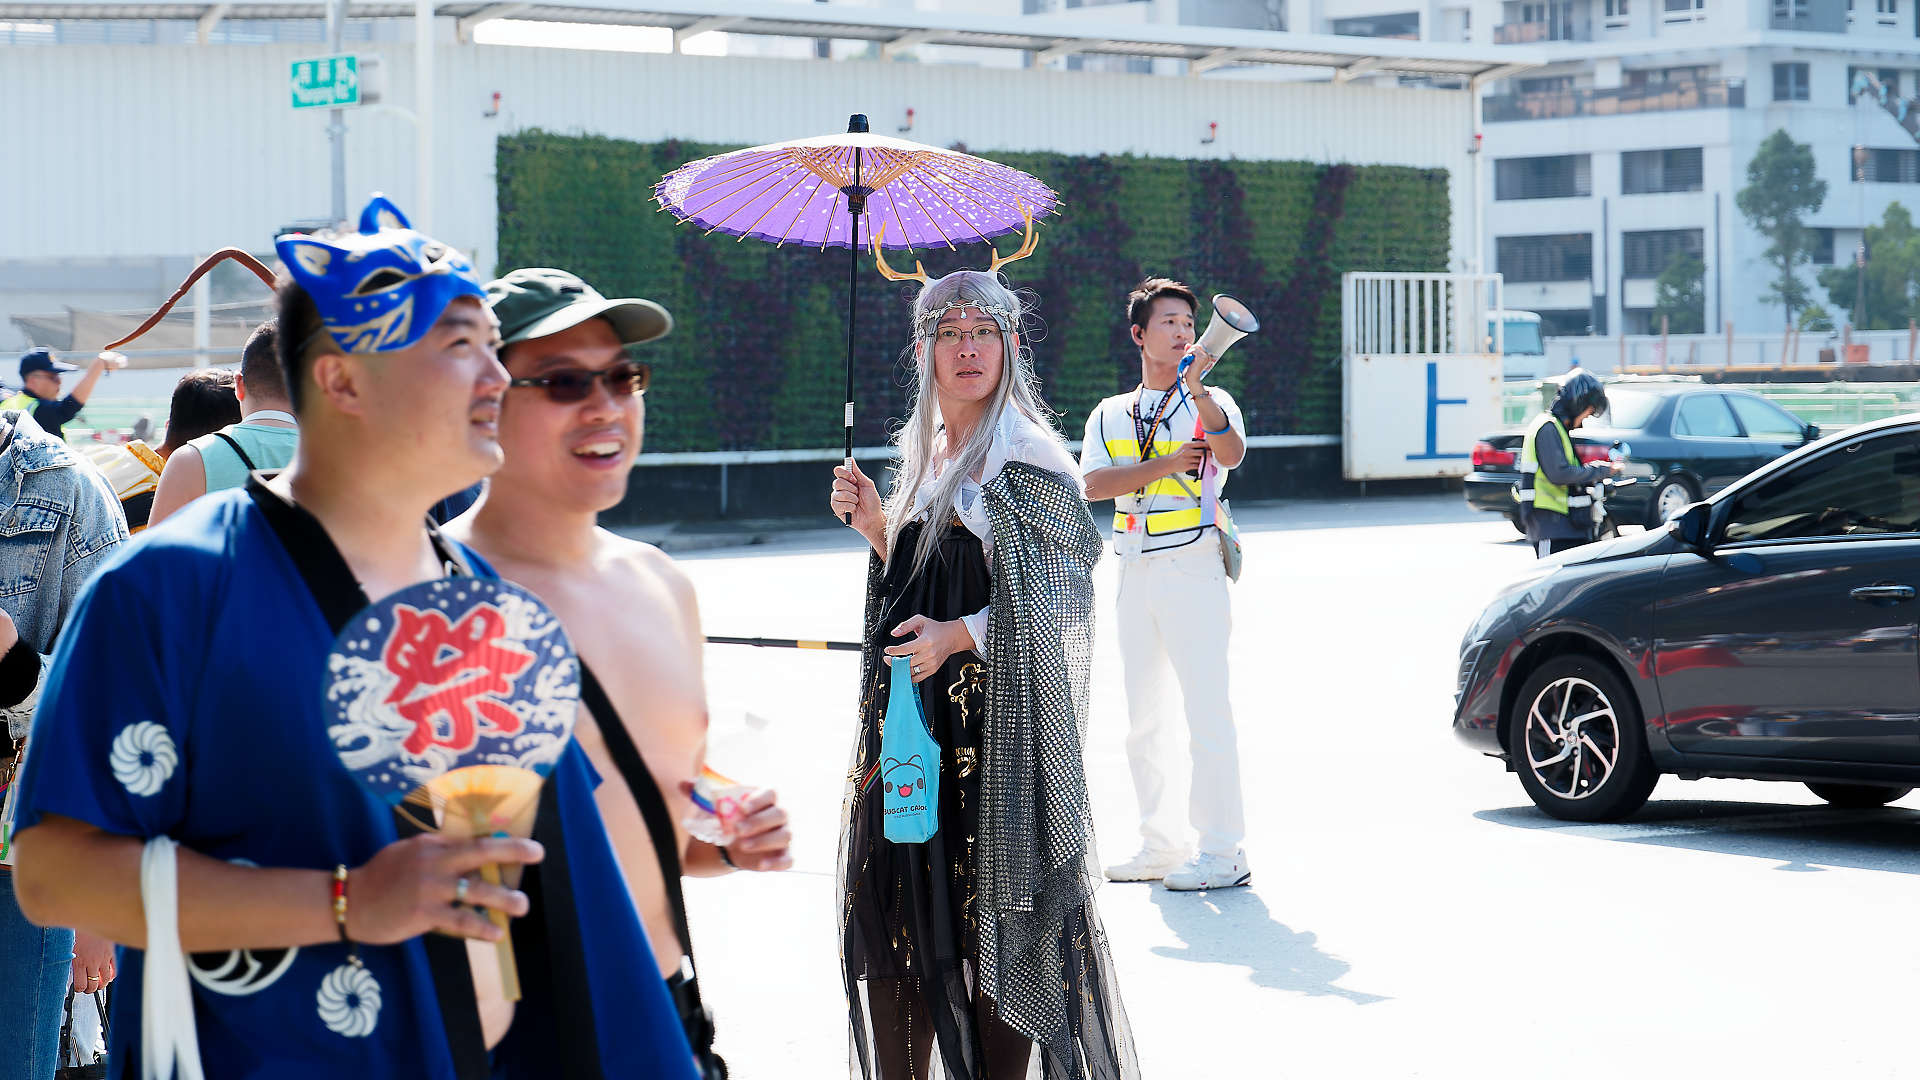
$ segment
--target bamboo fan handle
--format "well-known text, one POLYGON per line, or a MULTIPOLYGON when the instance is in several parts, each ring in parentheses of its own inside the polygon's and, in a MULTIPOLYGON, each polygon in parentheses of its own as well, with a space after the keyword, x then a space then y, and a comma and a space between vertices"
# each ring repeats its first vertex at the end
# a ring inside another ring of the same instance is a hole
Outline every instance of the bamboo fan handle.
MULTIPOLYGON (((503 931, 503 936, 496 944, 499 962, 503 997, 507 1002, 519 1002, 522 996, 515 959, 508 916, 498 909, 489 909, 488 918, 503 931)), ((503 884, 498 865, 488 864, 480 868, 482 879, 487 884, 497 886, 503 884)))

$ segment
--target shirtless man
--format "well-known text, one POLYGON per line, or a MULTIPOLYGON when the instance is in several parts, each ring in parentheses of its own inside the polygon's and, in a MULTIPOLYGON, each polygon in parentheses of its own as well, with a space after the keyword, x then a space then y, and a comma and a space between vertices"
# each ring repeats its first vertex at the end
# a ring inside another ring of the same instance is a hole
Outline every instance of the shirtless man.
MULTIPOLYGON (((664 798, 683 875, 714 876, 736 869, 775 871, 791 867, 786 813, 769 790, 754 795, 739 840, 724 849, 691 840, 679 824, 689 811, 688 790, 704 759, 708 719, 702 665, 703 636, 692 585, 661 550, 597 527, 597 514, 621 502, 643 434, 646 365, 629 357, 627 347, 665 336, 673 323, 664 308, 643 299, 607 300, 574 275, 554 269, 521 269, 487 285, 488 303, 501 322, 502 361, 512 377, 499 428, 507 459, 476 506, 446 530, 484 555, 503 576, 534 591, 559 614, 585 666, 595 676, 632 743, 664 798)), ((600 724, 582 717, 575 734, 604 778, 596 797, 636 904, 648 929, 661 974, 675 991, 691 1029, 701 1023, 689 980, 681 979, 684 951, 678 924, 678 881, 669 883, 642 809, 646 791, 636 792, 600 724)), ((703 1052, 701 1031, 689 1030, 698 1056, 703 1052)))

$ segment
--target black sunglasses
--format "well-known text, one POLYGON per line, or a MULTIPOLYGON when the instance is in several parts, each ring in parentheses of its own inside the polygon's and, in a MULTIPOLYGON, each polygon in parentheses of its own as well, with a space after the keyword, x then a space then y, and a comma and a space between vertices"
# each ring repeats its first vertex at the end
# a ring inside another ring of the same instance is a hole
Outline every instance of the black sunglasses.
POLYGON ((542 376, 509 380, 510 387, 539 387, 545 390, 549 400, 556 403, 577 403, 589 397, 596 381, 604 378, 612 395, 616 397, 644 392, 650 381, 650 365, 637 361, 625 361, 598 372, 581 369, 564 369, 542 376))

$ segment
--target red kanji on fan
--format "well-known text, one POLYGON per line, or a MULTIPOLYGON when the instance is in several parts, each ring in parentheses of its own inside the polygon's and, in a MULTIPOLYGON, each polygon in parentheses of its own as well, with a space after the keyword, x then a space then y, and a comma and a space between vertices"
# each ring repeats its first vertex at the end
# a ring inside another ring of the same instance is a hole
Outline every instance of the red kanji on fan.
POLYGON ((456 626, 442 612, 396 606, 394 627, 381 660, 401 680, 384 701, 415 726, 402 745, 406 752, 417 756, 436 744, 462 753, 474 747, 482 723, 499 734, 514 735, 523 726, 520 717, 494 697, 511 693, 512 681, 531 665, 535 655, 510 642, 501 643, 506 621, 497 608, 485 603, 472 609, 456 626), (444 717, 444 731, 437 718, 444 717), (428 692, 415 698, 424 687, 428 692))

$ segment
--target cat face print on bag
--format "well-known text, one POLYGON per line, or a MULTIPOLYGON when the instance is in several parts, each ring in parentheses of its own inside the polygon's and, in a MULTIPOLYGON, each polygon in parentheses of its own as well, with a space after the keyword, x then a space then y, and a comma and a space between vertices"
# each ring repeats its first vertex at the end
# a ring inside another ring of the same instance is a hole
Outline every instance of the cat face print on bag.
POLYGON ((910 798, 925 787, 925 771, 922 756, 915 754, 903 762, 893 758, 884 759, 883 779, 885 793, 904 799, 910 798))

